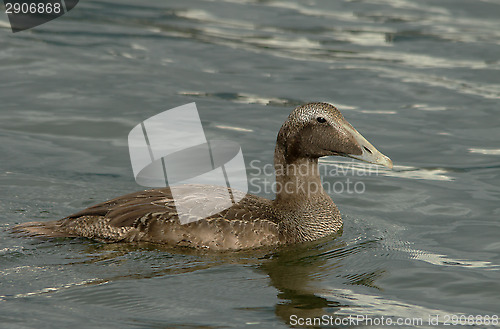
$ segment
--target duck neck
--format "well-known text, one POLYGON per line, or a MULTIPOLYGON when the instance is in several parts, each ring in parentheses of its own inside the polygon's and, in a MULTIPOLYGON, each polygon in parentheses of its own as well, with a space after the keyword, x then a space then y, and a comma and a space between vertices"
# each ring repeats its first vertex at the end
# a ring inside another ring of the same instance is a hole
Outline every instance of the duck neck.
POLYGON ((332 200, 322 187, 317 158, 294 157, 287 157, 284 146, 278 145, 275 152, 275 164, 277 189, 274 205, 281 220, 280 225, 280 230, 287 242, 299 242, 315 240, 337 232, 342 226, 340 213, 332 200))
POLYGON ((299 242, 315 240, 337 232, 342 226, 342 221, 339 211, 321 184, 317 158, 295 157, 286 156, 286 148, 278 142, 274 157, 274 165, 276 172, 276 198, 273 202, 278 216, 281 220, 280 225, 280 231, 287 242, 299 242))
POLYGON ((318 162, 318 158, 296 157, 291 157, 286 155, 283 147, 276 146, 274 163, 276 175, 276 201, 280 203, 283 202, 288 202, 292 200, 296 203, 306 202, 319 198, 329 197, 324 190, 321 183, 321 178, 319 173, 318 162))

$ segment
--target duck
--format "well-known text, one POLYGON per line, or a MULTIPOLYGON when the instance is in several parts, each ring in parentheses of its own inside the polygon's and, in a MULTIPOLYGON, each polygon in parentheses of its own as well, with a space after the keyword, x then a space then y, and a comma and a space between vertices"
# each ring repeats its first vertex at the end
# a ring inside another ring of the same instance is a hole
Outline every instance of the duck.
POLYGON ((190 184, 177 187, 176 198, 180 195, 193 207, 199 207, 205 200, 224 197, 230 191, 239 201, 229 207, 207 217, 185 224, 180 223, 170 187, 144 190, 128 194, 97 204, 59 220, 43 222, 31 222, 18 225, 13 231, 31 236, 46 237, 81 237, 108 243, 136 243, 143 242, 161 244, 170 247, 183 247, 216 250, 235 250, 292 244, 315 240, 341 232, 343 224, 341 215, 337 207, 322 185, 318 165, 318 158, 332 156, 347 157, 392 168, 392 160, 380 152, 370 143, 348 122, 333 104, 321 102, 299 105, 290 114, 278 132, 274 156, 274 163, 276 178, 276 196, 273 200, 219 186, 190 184))

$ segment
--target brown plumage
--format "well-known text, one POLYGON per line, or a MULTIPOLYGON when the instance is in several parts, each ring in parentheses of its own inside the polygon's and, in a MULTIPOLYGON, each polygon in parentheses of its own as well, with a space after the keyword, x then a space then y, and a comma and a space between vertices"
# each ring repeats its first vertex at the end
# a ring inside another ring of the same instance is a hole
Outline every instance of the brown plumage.
MULTIPOLYGON (((325 103, 311 103, 295 108, 279 131, 275 152, 275 160, 277 194, 275 201, 248 194, 244 196, 240 192, 232 190, 232 194, 238 194, 243 198, 232 206, 206 218, 184 225, 180 224, 173 199, 169 188, 154 189, 132 193, 90 207, 60 220, 45 222, 31 222, 16 226, 13 230, 35 236, 64 237, 83 237, 108 242, 136 242, 140 241, 164 244, 170 246, 181 246, 219 250, 253 248, 314 240, 338 232, 342 226, 340 213, 330 197, 322 188, 318 168, 318 158, 323 156, 340 155, 392 167, 391 160, 379 152, 354 129, 333 105, 325 103)), ((203 207, 202 201, 227 196, 227 188, 203 185, 184 185, 180 191, 185 202, 193 207, 203 207)))

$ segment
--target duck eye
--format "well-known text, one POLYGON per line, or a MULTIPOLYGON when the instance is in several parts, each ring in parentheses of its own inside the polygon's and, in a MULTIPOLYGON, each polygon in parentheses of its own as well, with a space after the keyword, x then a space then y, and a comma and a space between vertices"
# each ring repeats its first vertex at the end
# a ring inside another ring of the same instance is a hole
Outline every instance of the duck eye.
POLYGON ((327 120, 326 119, 322 117, 318 117, 317 120, 319 123, 325 123, 327 120))

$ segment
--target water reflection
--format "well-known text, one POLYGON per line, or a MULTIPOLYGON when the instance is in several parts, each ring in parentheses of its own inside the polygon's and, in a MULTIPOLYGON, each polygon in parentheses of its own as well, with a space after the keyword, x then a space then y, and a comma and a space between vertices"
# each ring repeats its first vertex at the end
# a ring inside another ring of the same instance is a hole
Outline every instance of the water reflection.
MULTIPOLYGON (((166 248, 160 245, 144 243, 134 245, 117 243, 113 244, 94 243, 84 239, 50 239, 35 243, 47 246, 53 245, 80 249, 73 250, 72 257, 67 263, 54 264, 51 266, 69 269, 84 269, 94 277, 77 281, 62 283, 57 285, 14 294, 1 296, 3 300, 32 297, 39 295, 48 295, 56 293, 74 302, 97 294, 103 298, 108 298, 109 289, 114 290, 119 288, 106 288, 107 294, 100 289, 87 292, 88 296, 82 295, 73 290, 121 281, 135 282, 139 280, 172 277, 197 272, 224 266, 249 266, 269 278, 271 286, 276 287, 278 300, 274 307, 274 313, 283 322, 288 325, 292 315, 299 317, 320 317, 324 315, 334 316, 337 311, 352 307, 344 300, 334 297, 338 287, 331 289, 323 282, 328 278, 329 283, 334 276, 340 285, 361 285, 379 290, 375 282, 385 271, 380 269, 371 271, 358 270, 349 265, 347 259, 379 245, 378 240, 361 240, 354 244, 347 242, 340 237, 330 237, 318 241, 275 249, 269 248, 231 252, 214 252, 183 248, 179 249, 166 248)), ((124 295, 113 301, 113 307, 121 307, 120 303, 133 303, 129 296, 124 295)), ((35 266, 29 266, 31 271, 43 271, 35 266)), ((131 296, 139 300, 147 296, 131 296)), ((201 284, 212 285, 209 279, 201 284)), ((6 278, 15 273, 3 273, 6 278)), ((101 301, 93 299, 93 304, 101 301)))
MULTIPOLYGON (((289 247, 275 253, 270 261, 260 265, 258 268, 270 276, 271 283, 278 291, 279 302, 275 306, 275 313, 284 323, 289 324, 291 315, 295 315, 301 318, 320 317, 325 314, 332 314, 342 306, 340 303, 325 298, 318 295, 317 290, 321 283, 321 277, 325 272, 325 267, 333 269, 342 265, 334 260, 327 262, 326 258, 321 256, 321 252, 324 247, 324 243, 317 243, 307 243, 301 246, 289 247)), ((335 243, 337 248, 342 248, 343 243, 339 241, 335 243)))

